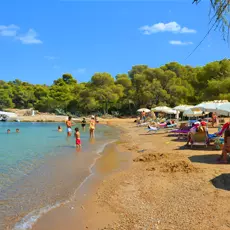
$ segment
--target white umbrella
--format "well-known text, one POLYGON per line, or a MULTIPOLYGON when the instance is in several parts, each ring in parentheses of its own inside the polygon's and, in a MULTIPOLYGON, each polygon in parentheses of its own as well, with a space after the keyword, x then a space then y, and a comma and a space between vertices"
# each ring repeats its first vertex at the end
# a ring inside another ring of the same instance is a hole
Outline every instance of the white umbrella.
POLYGON ((180 105, 173 108, 173 109, 180 112, 183 112, 195 106, 189 105, 180 105))
POLYGON ((227 101, 212 101, 210 102, 203 102, 197 105, 192 108, 190 108, 194 111, 198 111, 200 110, 206 112, 217 112, 217 110, 218 106, 223 105, 227 103, 227 101))
POLYGON ((194 111, 191 109, 189 109, 183 112, 183 116, 188 117, 196 117, 204 115, 201 113, 204 113, 200 110, 198 111, 194 111))
POLYGON ((216 114, 227 116, 229 116, 230 112, 230 103, 228 102, 229 103, 225 103, 223 104, 218 106, 216 112, 218 113, 216 114))
POLYGON ((175 109, 174 111, 172 108, 165 106, 161 106, 153 108, 152 107, 152 111, 156 112, 160 112, 170 114, 176 114, 177 113, 175 109))
POLYGON ((143 111, 147 113, 148 113, 152 110, 150 110, 146 108, 141 108, 136 111, 138 112, 143 112, 143 111))

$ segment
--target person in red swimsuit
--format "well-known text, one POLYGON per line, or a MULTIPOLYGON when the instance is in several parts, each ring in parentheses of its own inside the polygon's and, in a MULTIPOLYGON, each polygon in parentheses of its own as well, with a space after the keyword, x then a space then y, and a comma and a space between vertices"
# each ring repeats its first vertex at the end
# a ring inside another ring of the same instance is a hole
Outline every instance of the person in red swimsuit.
POLYGON ((76 144, 77 148, 80 148, 81 146, 81 142, 79 128, 75 128, 75 132, 76 144))

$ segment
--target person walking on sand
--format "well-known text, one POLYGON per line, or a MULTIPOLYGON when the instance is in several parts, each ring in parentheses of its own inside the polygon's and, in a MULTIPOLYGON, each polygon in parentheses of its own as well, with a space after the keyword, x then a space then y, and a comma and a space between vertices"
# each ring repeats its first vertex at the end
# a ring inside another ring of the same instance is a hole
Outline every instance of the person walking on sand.
POLYGON ((81 142, 79 128, 75 128, 75 135, 74 133, 76 140, 76 146, 77 148, 81 148, 81 142))
POLYGON ((67 132, 67 136, 71 136, 72 131, 71 126, 72 128, 72 122, 71 121, 72 117, 70 116, 69 116, 67 121, 66 122, 67 132))
POLYGON ((91 119, 89 128, 90 134, 90 138, 92 138, 96 135, 94 134, 95 132, 95 117, 93 116, 91 116, 91 119))

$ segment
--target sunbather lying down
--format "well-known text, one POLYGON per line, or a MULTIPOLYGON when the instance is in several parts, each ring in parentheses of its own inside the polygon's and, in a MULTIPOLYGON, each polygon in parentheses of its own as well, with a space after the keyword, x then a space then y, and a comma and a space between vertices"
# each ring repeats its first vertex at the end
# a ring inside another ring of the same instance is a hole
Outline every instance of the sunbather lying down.
POLYGON ((148 128, 149 129, 148 132, 155 131, 155 132, 160 128, 154 127, 149 125, 148 128))

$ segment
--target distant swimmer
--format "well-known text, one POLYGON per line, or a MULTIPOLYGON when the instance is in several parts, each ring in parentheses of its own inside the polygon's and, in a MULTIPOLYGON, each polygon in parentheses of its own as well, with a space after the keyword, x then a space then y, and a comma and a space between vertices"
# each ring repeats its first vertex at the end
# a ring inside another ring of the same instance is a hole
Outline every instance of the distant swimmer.
POLYGON ((16 133, 20 133, 20 131, 17 127, 16 132, 16 133))
POLYGON ((85 130, 86 123, 86 119, 84 117, 81 123, 81 127, 82 125, 83 130, 85 130))
POLYGON ((90 134, 90 138, 94 137, 95 129, 95 117, 93 116, 91 116, 90 127, 89 128, 90 134))
POLYGON ((76 144, 77 148, 80 148, 81 146, 81 142, 79 129, 77 128, 75 128, 75 132, 76 144))
POLYGON ((7 134, 10 134, 10 129, 7 129, 7 134))
POLYGON ((72 122, 71 121, 72 117, 70 116, 69 116, 67 121, 66 122, 67 132, 67 136, 71 136, 72 131, 71 126, 72 128, 72 122))
POLYGON ((58 132, 62 132, 62 130, 61 126, 58 126, 58 132))

